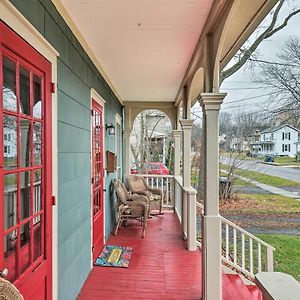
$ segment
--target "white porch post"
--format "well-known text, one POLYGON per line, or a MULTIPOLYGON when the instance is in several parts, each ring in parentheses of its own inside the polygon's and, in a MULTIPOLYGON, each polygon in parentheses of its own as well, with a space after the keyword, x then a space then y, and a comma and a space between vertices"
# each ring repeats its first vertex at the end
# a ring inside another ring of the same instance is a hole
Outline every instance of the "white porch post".
POLYGON ((125 176, 129 175, 130 173, 130 139, 131 129, 126 128, 123 130, 124 138, 124 166, 125 176))
POLYGON ((222 300, 222 273, 221 250, 221 219, 219 213, 219 148, 218 144, 219 126, 218 120, 220 107, 226 94, 220 93, 202 93, 200 103, 203 109, 204 125, 204 139, 205 143, 204 148, 205 153, 204 158, 205 173, 204 178, 204 215, 202 219, 202 258, 203 300, 222 300))
POLYGON ((191 187, 191 132, 192 128, 193 120, 189 119, 181 119, 180 123, 182 127, 183 139, 183 158, 182 156, 183 164, 183 186, 185 190, 183 193, 182 218, 182 222, 183 230, 184 237, 187 237, 187 244, 188 250, 193 251, 197 250, 196 241, 196 200, 195 193, 191 187))
POLYGON ((180 130, 173 130, 174 146, 174 176, 180 176, 180 169, 181 151, 181 139, 182 131, 180 130))

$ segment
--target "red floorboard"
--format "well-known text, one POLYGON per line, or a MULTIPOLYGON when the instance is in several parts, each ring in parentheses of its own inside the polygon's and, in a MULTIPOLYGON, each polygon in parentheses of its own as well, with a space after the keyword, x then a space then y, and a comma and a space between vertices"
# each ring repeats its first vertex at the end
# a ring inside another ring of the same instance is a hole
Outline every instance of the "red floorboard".
POLYGON ((114 245, 129 246, 133 247, 133 253, 128 268, 94 267, 84 285, 77 299, 82 300, 105 299, 201 299, 201 260, 200 251, 192 252, 188 252, 185 247, 185 243, 181 239, 179 222, 175 214, 170 212, 165 212, 165 214, 160 216, 153 216, 147 223, 146 237, 141 239, 141 226, 139 226, 137 221, 129 221, 127 227, 122 227, 117 236, 110 236, 107 245, 114 245))
MULTIPOLYGON (((166 211, 164 215, 151 217, 148 222, 145 239, 141 238, 141 227, 138 222, 133 220, 129 222, 127 227, 122 227, 116 236, 110 236, 107 244, 112 245, 129 246, 133 247, 133 253, 128 268, 94 267, 81 290, 77 300, 118 299, 171 299, 186 300, 201 299, 201 255, 200 251, 190 252, 186 250, 185 243, 181 238, 179 221, 174 213, 166 211)), ((223 273, 223 299, 232 300, 253 299, 241 296, 235 285, 233 286, 223 273)))

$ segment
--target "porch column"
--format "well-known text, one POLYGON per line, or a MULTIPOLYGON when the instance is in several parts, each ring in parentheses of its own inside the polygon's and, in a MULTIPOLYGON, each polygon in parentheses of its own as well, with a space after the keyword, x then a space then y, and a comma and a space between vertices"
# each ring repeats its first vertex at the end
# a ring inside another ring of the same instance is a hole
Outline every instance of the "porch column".
POLYGON ((130 173, 130 139, 131 129, 130 129, 127 128, 123 130, 124 138, 124 166, 125 176, 129 175, 130 173))
POLYGON ((182 218, 183 234, 187 239, 188 250, 193 251, 197 250, 196 241, 196 199, 195 194, 192 190, 191 185, 191 132, 192 128, 193 120, 189 119, 181 119, 180 123, 182 127, 183 139, 182 144, 183 154, 182 158, 183 162, 183 186, 185 191, 183 193, 182 218))
POLYGON ((218 143, 219 127, 219 113, 220 107, 226 94, 220 93, 202 93, 200 103, 202 107, 204 120, 204 166, 205 170, 204 175, 204 215, 202 219, 202 258, 203 300, 222 300, 222 277, 221 246, 221 219, 219 213, 219 147, 218 143))
POLYGON ((174 176, 180 176, 180 169, 181 151, 181 139, 182 131, 180 130, 173 130, 172 133, 173 133, 174 143, 174 176))

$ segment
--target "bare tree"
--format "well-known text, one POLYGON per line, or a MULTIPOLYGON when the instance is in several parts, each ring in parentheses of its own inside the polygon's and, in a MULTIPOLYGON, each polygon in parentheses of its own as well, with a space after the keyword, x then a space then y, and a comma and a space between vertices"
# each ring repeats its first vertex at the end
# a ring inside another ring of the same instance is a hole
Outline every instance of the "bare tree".
POLYGON ((283 21, 279 22, 279 14, 284 4, 288 2, 287 0, 280 0, 278 4, 272 12, 271 15, 271 20, 269 24, 266 28, 263 28, 263 30, 255 39, 252 43, 248 39, 248 41, 237 53, 235 57, 236 61, 234 64, 220 73, 220 85, 227 78, 232 75, 244 66, 247 62, 251 62, 255 61, 255 51, 256 51, 261 42, 271 37, 279 31, 286 27, 291 18, 300 13, 300 8, 293 8, 289 13, 284 19, 283 21), (251 58, 254 58, 252 61, 251 58))
POLYGON ((292 37, 287 42, 281 53, 277 55, 279 62, 264 64, 261 75, 259 80, 268 88, 273 92, 272 98, 270 100, 270 106, 269 111, 273 113, 275 118, 280 123, 288 122, 298 128, 300 128, 300 50, 300 39, 297 37, 292 37))

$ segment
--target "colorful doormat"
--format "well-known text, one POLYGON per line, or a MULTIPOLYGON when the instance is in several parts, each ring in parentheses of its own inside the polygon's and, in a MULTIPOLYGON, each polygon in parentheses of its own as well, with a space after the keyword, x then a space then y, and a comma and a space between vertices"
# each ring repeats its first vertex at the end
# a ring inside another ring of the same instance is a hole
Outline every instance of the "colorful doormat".
POLYGON ((94 263, 95 266, 106 266, 115 267, 128 268, 130 259, 131 257, 133 248, 131 247, 117 246, 110 246, 106 245, 103 249, 101 253, 94 263))

